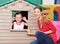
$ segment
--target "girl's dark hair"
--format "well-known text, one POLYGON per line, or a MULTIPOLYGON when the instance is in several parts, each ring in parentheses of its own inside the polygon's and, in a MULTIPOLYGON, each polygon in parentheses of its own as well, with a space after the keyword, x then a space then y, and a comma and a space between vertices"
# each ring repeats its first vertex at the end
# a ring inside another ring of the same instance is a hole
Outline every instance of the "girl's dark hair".
POLYGON ((42 13, 42 8, 40 7, 35 7, 34 9, 38 8, 42 13))
POLYGON ((18 12, 13 16, 16 17, 16 15, 20 14, 22 17, 22 13, 20 12, 18 12))

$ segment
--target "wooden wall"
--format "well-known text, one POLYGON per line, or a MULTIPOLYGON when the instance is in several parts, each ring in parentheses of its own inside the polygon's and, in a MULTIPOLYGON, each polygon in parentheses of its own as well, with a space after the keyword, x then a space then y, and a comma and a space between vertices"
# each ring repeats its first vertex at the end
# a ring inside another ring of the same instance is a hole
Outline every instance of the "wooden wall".
POLYGON ((37 28, 37 23, 35 15, 33 13, 33 8, 36 7, 32 5, 28 6, 24 5, 29 3, 23 1, 23 3, 18 3, 16 2, 20 2, 18 1, 15 2, 10 4, 3 7, 2 6, 2 10, 0 7, 0 44, 28 44, 36 38, 32 36, 27 36, 26 32, 12 32, 10 31, 11 27, 12 17, 12 10, 17 10, 24 11, 28 11, 28 29, 31 29, 33 33, 34 32, 35 32, 37 28), (15 4, 13 3, 17 3, 14 5, 11 4, 15 4), (10 6, 9 7, 9 5, 10 5, 10 6), (31 6, 31 7, 30 8, 30 6, 31 6))

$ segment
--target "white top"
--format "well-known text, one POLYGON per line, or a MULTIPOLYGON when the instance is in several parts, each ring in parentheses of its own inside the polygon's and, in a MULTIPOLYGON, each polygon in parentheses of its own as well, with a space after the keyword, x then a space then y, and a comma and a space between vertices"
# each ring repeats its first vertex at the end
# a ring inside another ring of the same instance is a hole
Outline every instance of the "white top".
POLYGON ((19 25, 16 24, 16 22, 14 22, 14 30, 23 30, 24 28, 24 22, 20 22, 22 23, 19 25))
POLYGON ((43 0, 43 4, 54 4, 55 2, 55 0, 43 0))

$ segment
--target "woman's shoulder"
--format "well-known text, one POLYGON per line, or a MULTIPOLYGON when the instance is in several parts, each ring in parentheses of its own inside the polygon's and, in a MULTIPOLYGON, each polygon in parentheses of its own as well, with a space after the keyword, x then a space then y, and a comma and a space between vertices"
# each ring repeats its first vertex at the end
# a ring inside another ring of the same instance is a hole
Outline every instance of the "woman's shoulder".
POLYGON ((47 19, 46 18, 45 23, 49 24, 53 23, 51 21, 53 20, 47 19))

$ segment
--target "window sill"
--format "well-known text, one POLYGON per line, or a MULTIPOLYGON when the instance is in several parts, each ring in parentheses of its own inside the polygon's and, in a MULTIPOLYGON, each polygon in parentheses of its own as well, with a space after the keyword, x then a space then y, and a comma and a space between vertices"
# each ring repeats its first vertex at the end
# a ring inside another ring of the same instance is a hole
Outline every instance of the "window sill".
POLYGON ((14 32, 26 32, 27 29, 19 30, 12 29, 9 31, 14 32))

